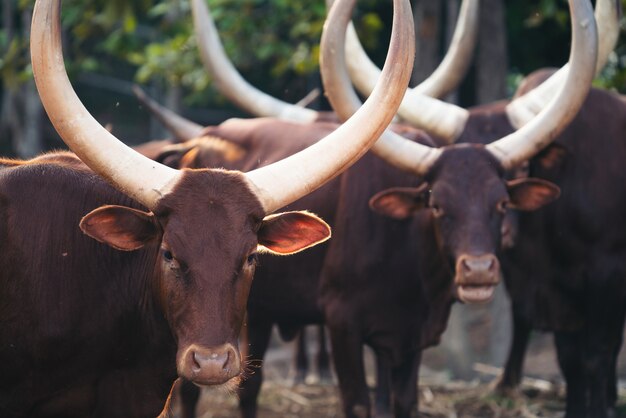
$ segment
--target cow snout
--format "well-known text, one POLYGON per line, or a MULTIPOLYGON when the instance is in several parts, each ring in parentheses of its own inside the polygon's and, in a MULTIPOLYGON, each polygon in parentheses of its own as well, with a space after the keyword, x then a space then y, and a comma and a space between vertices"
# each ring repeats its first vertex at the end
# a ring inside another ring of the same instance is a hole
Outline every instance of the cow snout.
POLYGON ((457 260, 455 282, 457 286, 459 299, 468 303, 476 303, 487 302, 492 298, 495 287, 499 282, 500 276, 500 267, 498 259, 492 253, 479 256, 465 255, 460 256, 457 260))
POLYGON ((207 348, 193 345, 188 348, 183 356, 179 372, 184 377, 199 385, 217 385, 225 383, 241 374, 241 362, 238 350, 231 344, 225 344, 219 347, 207 348))

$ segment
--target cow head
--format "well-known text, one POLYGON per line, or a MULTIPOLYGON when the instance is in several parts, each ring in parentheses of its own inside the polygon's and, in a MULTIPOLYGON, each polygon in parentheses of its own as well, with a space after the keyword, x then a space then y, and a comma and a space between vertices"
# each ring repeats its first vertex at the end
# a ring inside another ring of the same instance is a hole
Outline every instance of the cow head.
POLYGON ((258 251, 267 251, 284 255, 291 254, 326 240, 330 235, 330 227, 320 219, 305 212, 291 212, 265 217, 263 208, 241 173, 215 170, 185 171, 177 189, 162 199, 151 213, 120 206, 103 206, 84 216, 80 226, 86 234, 119 250, 131 251, 146 247, 154 248, 154 276, 151 288, 154 297, 169 323, 178 344, 177 367, 180 375, 198 384, 218 384, 240 375, 242 366, 237 341, 245 311, 258 251))
MULTIPOLYGON (((31 36, 31 55, 34 75, 42 102, 58 133, 83 162, 121 192, 143 204, 151 212, 116 206, 103 206, 86 215, 80 225, 87 234, 120 250, 131 251, 146 247, 137 257, 144 263, 146 270, 153 270, 151 289, 178 342, 177 367, 181 375, 199 384, 217 384, 226 382, 241 373, 241 362, 236 342, 244 315, 258 248, 280 254, 291 254, 327 239, 330 234, 328 226, 316 217, 300 212, 272 215, 274 211, 306 195, 338 175, 365 153, 393 118, 411 74, 414 36, 410 7, 406 0, 394 0, 394 34, 379 87, 354 117, 311 147, 278 162, 246 173, 212 169, 192 170, 177 170, 151 160, 127 147, 99 124, 84 107, 73 90, 66 75, 61 46, 60 0, 36 1, 31 36)), ((329 15, 326 28, 343 24, 344 32, 354 4, 354 0, 341 0, 329 15)), ((328 48, 326 31, 322 38, 322 49, 328 48)))
POLYGON ((558 187, 544 180, 528 178, 506 181, 501 166, 494 156, 481 146, 458 146, 446 149, 428 173, 424 181, 417 188, 398 188, 382 191, 370 199, 370 206, 374 211, 396 219, 406 219, 423 210, 431 211, 437 243, 441 252, 448 259, 453 270, 458 297, 465 302, 483 302, 489 300, 493 294, 494 288, 500 281, 500 269, 497 253, 506 232, 505 216, 508 210, 535 210, 557 198, 559 193, 558 187))
MULTIPOLYGON (((533 210, 558 197, 558 188, 550 183, 534 179, 524 179, 507 182, 504 174, 521 166, 556 137, 574 117, 587 96, 595 70, 597 53, 597 34, 590 4, 584 0, 570 0, 573 37, 569 71, 563 71, 541 95, 550 97, 543 101, 529 101, 523 96, 511 102, 506 109, 512 131, 513 120, 525 120, 519 113, 532 113, 538 106, 541 111, 537 117, 518 130, 485 146, 456 144, 440 148, 432 148, 410 141, 386 131, 372 149, 378 156, 397 168, 423 178, 425 182, 416 189, 393 189, 382 192, 372 198, 370 204, 374 210, 397 219, 404 219, 427 207, 432 213, 438 245, 453 267, 459 298, 469 302, 487 301, 493 293, 493 287, 499 282, 500 270, 496 252, 503 239, 502 229, 510 229, 510 222, 503 222, 507 209, 533 210), (566 77, 565 86, 558 84, 566 77)), ((446 128, 450 135, 444 136, 436 129, 427 129, 429 133, 436 133, 452 141, 465 131, 470 114, 464 109, 450 108, 418 94, 407 93, 403 105, 422 115, 429 123, 420 125, 430 127, 457 120, 446 128)), ((326 91, 333 107, 343 119, 354 113, 359 100, 347 87, 346 64, 341 58, 326 62, 321 66, 326 91)), ((337 44, 344 44, 344 34, 337 34, 337 44)), ((475 143, 487 142, 475 137, 475 143)))

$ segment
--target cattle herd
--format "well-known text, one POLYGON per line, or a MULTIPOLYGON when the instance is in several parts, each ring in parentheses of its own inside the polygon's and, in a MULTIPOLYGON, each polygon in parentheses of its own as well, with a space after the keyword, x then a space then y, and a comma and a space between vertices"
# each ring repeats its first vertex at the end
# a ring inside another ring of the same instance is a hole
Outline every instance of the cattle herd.
POLYGON ((595 0, 595 13, 589 0, 569 0, 572 34, 569 63, 557 71, 542 70, 527 77, 511 100, 465 109, 438 100, 462 80, 474 43, 479 0, 464 0, 455 37, 442 66, 423 85, 407 90, 414 54, 413 20, 409 0, 393 0, 393 26, 387 61, 380 71, 367 59, 349 22, 355 0, 336 0, 330 8, 321 41, 320 60, 324 90, 335 112, 319 112, 284 103, 253 88, 238 74, 225 55, 205 0, 190 0, 201 57, 218 88, 235 103, 255 116, 203 127, 170 112, 140 93, 140 100, 173 132, 172 140, 154 141, 131 150, 105 129, 82 106, 65 73, 60 24, 61 0, 37 0, 32 20, 31 51, 33 72, 41 100, 55 129, 72 152, 47 153, 27 161, 0 159, 0 417, 169 417, 173 383, 180 380, 184 417, 193 417, 199 386, 220 385, 238 393, 242 417, 255 417, 264 368, 250 372, 249 363, 263 360, 274 324, 288 340, 307 324, 323 324, 329 333, 344 416, 358 418, 387 414, 409 418, 417 409, 417 384, 422 350, 439 342, 454 302, 487 303, 502 279, 512 300, 513 336, 509 358, 495 390, 508 395, 519 385, 527 342, 532 329, 554 332, 559 364, 567 387, 566 417, 614 417, 617 397, 616 359, 621 346, 626 308, 626 140, 626 102, 618 94, 590 87, 614 48, 619 28, 619 0, 595 0), (371 406, 363 362, 363 345, 372 347, 378 362, 376 409, 371 406), (350 83, 354 83, 368 99, 362 103, 350 83), (246 341, 247 358, 241 355, 239 341, 246 341))

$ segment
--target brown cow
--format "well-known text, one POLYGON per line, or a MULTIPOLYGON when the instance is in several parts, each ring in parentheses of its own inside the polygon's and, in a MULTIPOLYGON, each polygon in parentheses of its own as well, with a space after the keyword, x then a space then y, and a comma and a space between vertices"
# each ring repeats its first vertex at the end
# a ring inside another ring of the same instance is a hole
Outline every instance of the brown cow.
MULTIPOLYGON (((281 254, 291 254, 329 238, 329 227, 316 216, 300 212, 266 215, 316 189, 358 158, 391 120, 410 75, 412 24, 405 2, 397 0, 394 8, 396 36, 390 44, 390 62, 401 61, 403 66, 388 66, 376 98, 365 104, 358 116, 307 150, 269 166, 247 173, 214 169, 176 170, 152 161, 127 148, 91 117, 71 88, 64 67, 61 48, 60 1, 37 1, 33 17, 31 48, 34 75, 44 107, 61 137, 87 166, 65 153, 23 162, 3 161, 1 188, 3 270, 0 297, 0 356, 3 381, 0 391, 0 415, 8 417, 76 416, 137 417, 156 416, 161 410, 176 374, 202 385, 236 383, 245 369, 236 345, 259 249, 281 254)), ((335 9, 337 17, 351 8, 348 1, 335 9)))
MULTIPOLYGON (((514 338, 503 376, 498 385, 506 393, 519 384, 524 354, 531 328, 554 332, 559 364, 567 384, 567 417, 587 416, 600 417, 611 416, 617 396, 616 362, 622 339, 624 320, 624 300, 626 296, 626 248, 624 244, 626 191, 621 163, 626 156, 626 145, 622 139, 626 121, 626 107, 622 96, 593 88, 577 117, 562 135, 552 145, 530 161, 529 174, 556 183, 563 192, 557 202, 542 212, 519 214, 519 230, 514 247, 502 256, 505 282, 513 303, 514 338)), ((520 90, 531 88, 546 77, 546 73, 537 73, 529 77, 520 90)))

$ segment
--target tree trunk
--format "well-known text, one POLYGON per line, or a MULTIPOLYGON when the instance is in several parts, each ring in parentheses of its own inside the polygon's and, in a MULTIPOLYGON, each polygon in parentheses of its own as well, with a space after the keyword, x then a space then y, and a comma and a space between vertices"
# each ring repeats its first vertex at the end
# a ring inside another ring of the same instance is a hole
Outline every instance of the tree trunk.
MULTIPOLYGON (((31 158, 43 150, 42 124, 43 109, 33 78, 19 86, 5 86, 2 101, 2 114, 0 118, 0 124, 3 135, 7 135, 13 145, 14 154, 21 158, 31 158)), ((12 21, 13 13, 11 1, 5 1, 3 5, 3 22, 4 28, 10 36, 9 41, 15 35, 12 21)), ((32 13, 31 9, 25 9, 22 13, 23 36, 27 41, 29 38, 32 13)))
POLYGON ((438 65, 440 58, 440 51, 442 7, 442 0, 415 0, 413 8, 414 12, 416 44, 416 52, 411 85, 416 85, 428 77, 438 65))
POLYGON ((508 62, 504 2, 500 0, 481 0, 479 43, 476 64, 477 69, 476 80, 476 92, 477 104, 484 104, 505 98, 507 94, 506 87, 506 79, 508 62))
MULTIPOLYGON (((458 0, 446 0, 446 11, 445 15, 446 19, 445 32, 445 42, 444 51, 442 54, 442 60, 445 55, 449 46, 455 31, 460 7, 458 0)), ((444 99, 448 102, 458 104, 459 98, 457 88, 444 99)))

